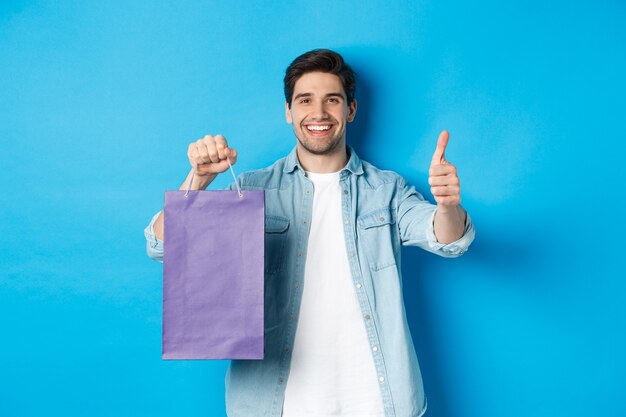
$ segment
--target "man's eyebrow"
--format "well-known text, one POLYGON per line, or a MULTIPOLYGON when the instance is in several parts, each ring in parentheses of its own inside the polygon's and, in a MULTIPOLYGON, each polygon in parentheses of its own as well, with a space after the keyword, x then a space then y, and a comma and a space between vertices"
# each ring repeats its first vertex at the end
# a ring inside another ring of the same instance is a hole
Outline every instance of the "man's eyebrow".
MULTIPOLYGON (((345 99, 345 95, 339 92, 333 92, 325 95, 325 97, 339 97, 343 99, 345 99)), ((295 96, 294 99, 295 100, 296 100, 302 97, 309 97, 313 96, 313 94, 309 92, 303 92, 305 93, 300 93, 295 96)))
POLYGON ((294 100, 296 100, 302 97, 308 97, 312 96, 312 93, 308 92, 304 92, 306 93, 300 93, 296 95, 293 99, 294 100))

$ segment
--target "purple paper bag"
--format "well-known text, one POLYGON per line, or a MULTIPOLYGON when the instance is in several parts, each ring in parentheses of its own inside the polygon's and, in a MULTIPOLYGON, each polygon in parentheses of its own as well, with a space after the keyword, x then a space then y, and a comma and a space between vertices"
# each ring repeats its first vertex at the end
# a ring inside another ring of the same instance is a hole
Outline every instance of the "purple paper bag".
POLYGON ((231 191, 165 191, 164 218, 163 317, 163 359, 262 359, 264 352, 264 191, 231 191))

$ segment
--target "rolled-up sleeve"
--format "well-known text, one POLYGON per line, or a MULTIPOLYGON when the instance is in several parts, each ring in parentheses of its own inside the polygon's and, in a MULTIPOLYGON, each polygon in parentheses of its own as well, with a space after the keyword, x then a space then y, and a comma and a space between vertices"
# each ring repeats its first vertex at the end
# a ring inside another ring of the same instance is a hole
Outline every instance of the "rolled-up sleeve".
POLYGON ((398 227, 400 232, 401 244, 406 245, 416 246, 443 257, 458 257, 467 251, 475 236, 475 231, 469 214, 466 215, 464 233, 457 241, 446 244, 437 241, 434 231, 434 218, 437 206, 425 200, 423 196, 416 191, 414 187, 407 185, 401 178, 397 197, 398 227))
POLYGON ((153 227, 154 223, 161 212, 159 210, 152 218, 148 226, 144 229, 144 233, 146 240, 146 248, 147 254, 150 258, 162 263, 163 261, 163 241, 159 239, 155 236, 153 227))
POLYGON ((469 215, 466 211, 464 234, 457 240, 447 244, 441 243, 437 241, 434 231, 434 218, 436 210, 435 209, 430 222, 431 226, 427 231, 427 238, 429 247, 431 248, 433 252, 446 257, 458 257, 465 253, 474 239, 475 233, 473 224, 469 215))

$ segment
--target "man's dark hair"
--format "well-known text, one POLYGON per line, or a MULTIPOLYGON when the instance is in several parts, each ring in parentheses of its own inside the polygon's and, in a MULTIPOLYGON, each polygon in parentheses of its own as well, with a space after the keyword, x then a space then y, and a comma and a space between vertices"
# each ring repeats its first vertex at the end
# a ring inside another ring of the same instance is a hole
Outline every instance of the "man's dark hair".
POLYGON ((315 49, 299 56, 288 66, 284 79, 284 90, 286 102, 291 107, 293 93, 296 82, 302 75, 312 72, 321 72, 333 74, 339 77, 342 83, 346 96, 348 106, 354 100, 356 84, 356 79, 354 71, 345 63, 341 55, 331 50, 325 49, 315 49))

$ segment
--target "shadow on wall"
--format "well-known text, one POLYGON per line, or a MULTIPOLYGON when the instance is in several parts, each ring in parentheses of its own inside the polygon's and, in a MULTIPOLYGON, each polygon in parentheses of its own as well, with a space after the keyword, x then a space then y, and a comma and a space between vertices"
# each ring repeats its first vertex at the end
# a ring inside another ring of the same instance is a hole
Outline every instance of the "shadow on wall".
POLYGON ((344 57, 356 74, 356 82, 357 116, 348 128, 347 141, 357 152, 360 158, 376 164, 380 158, 376 153, 378 145, 375 135, 376 126, 386 128, 385 122, 379 120, 382 114, 389 111, 389 107, 385 105, 382 109, 381 97, 385 95, 385 89, 389 87, 390 82, 389 77, 398 76, 401 72, 396 66, 392 72, 384 63, 395 62, 408 62, 411 58, 397 48, 367 46, 355 47, 342 51, 344 57))
POLYGON ((368 134, 368 127, 370 110, 373 97, 365 74, 357 73, 357 89, 356 93, 357 107, 357 115, 354 120, 349 126, 347 136, 347 143, 354 148, 360 158, 369 161, 366 151, 368 149, 363 145, 367 142, 368 134))
POLYGON ((447 386, 443 368, 443 364, 446 359, 437 343, 437 324, 431 303, 424 288, 428 284, 424 281, 435 279, 437 269, 433 260, 436 256, 416 248, 402 248, 402 270, 403 290, 408 323, 415 347, 424 383, 428 405, 427 416, 432 417, 453 417, 454 415, 448 404, 448 399, 453 398, 452 394, 446 390, 447 386))
POLYGON ((381 142, 385 151, 390 149, 388 145, 398 145, 401 140, 390 135, 409 123, 406 117, 399 116, 405 112, 411 112, 410 122, 411 126, 426 126, 429 122, 427 113, 417 110, 427 106, 428 73, 419 66, 420 59, 399 47, 393 48, 364 45, 341 50, 346 60, 356 73, 356 97, 358 104, 356 119, 349 125, 347 138, 348 142, 357 152, 361 158, 376 165, 390 153, 381 152, 381 142), (398 97, 403 99, 398 103, 398 97))
POLYGON ((466 254, 456 259, 446 259, 413 247, 402 247, 402 272, 403 290, 408 321, 423 377, 428 401, 428 417, 455 417, 454 407, 450 405, 450 399, 457 395, 446 388, 455 383, 449 379, 455 376, 449 374, 449 366, 445 366, 447 359, 443 353, 451 350, 440 345, 442 337, 449 329, 440 329, 437 317, 440 307, 435 300, 429 299, 430 286, 441 285, 436 281, 442 279, 459 281, 479 279, 475 269, 483 270, 487 279, 506 279, 513 285, 521 284, 529 291, 547 283, 533 278, 541 267, 542 256, 539 250, 531 248, 527 243, 511 238, 503 238, 501 234, 484 231, 478 226, 477 237, 466 254), (469 270, 468 275, 463 275, 463 269, 469 270))

